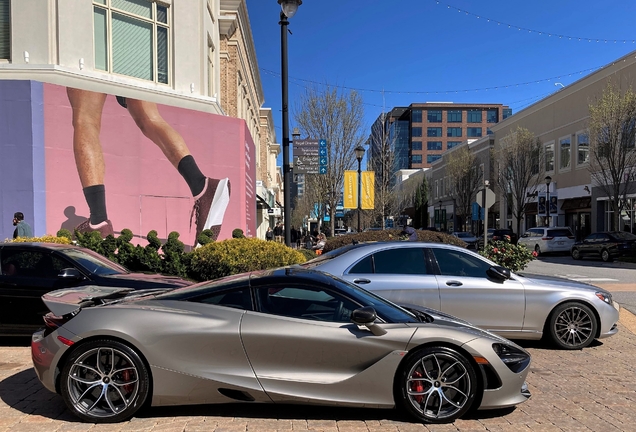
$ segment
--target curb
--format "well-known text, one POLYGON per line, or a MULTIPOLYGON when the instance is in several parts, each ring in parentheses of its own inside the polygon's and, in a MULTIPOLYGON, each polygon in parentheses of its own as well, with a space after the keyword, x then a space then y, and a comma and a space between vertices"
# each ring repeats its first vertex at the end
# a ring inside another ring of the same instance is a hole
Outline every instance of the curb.
POLYGON ((636 334, 636 315, 633 314, 625 308, 621 306, 619 313, 619 322, 628 329, 631 333, 636 334))

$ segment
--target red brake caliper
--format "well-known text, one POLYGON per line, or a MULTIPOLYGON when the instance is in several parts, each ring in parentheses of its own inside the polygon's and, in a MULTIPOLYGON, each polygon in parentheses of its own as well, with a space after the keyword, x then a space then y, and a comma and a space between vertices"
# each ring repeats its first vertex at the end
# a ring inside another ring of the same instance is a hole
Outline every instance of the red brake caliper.
MULTIPOLYGON (((424 391, 424 386, 422 382, 423 381, 412 381, 411 384, 411 391, 415 392, 420 393, 424 391)), ((422 376, 421 372, 415 371, 412 376, 412 378, 421 378, 422 376)), ((421 403, 423 399, 423 395, 415 395, 414 397, 417 402, 421 403)))

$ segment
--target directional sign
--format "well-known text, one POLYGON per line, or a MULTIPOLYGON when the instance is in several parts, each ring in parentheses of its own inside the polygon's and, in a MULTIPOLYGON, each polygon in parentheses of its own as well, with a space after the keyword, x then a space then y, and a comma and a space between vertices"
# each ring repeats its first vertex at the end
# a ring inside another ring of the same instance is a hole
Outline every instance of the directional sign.
POLYGON ((327 167, 325 166, 321 166, 319 169, 319 173, 322 174, 326 174, 327 172, 327 167))
POLYGON ((327 145, 327 141, 324 139, 320 139, 319 142, 319 146, 321 147, 325 147, 326 149, 327 145))
POLYGON ((319 165, 323 165, 326 166, 327 164, 327 158, 325 155, 324 157, 320 157, 319 160, 319 165))
POLYGON ((319 155, 321 156, 325 156, 327 155, 327 151, 326 147, 323 147, 319 148, 319 155))
POLYGON ((308 146, 294 146, 293 153, 294 156, 315 156, 322 155, 319 150, 319 146, 314 146, 310 147, 308 146))

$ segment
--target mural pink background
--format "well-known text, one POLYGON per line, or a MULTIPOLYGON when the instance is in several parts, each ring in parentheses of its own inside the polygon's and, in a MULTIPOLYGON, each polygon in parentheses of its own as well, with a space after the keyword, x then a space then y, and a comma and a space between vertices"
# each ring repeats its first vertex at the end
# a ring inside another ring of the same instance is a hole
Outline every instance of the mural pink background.
MULTIPOLYGON (((115 96, 108 96, 102 118, 101 139, 106 167, 105 182, 108 217, 112 221, 116 237, 123 228, 132 229, 136 242, 146 244, 143 239, 150 230, 156 230, 160 239, 165 239, 170 232, 177 231, 186 246, 195 244, 195 225, 190 226, 190 215, 194 202, 187 184, 157 146, 142 134, 127 111, 117 103, 115 96)), ((159 110, 164 119, 180 133, 204 175, 215 178, 229 177, 231 184, 231 200, 224 217, 219 240, 230 238, 233 229, 241 227, 247 236, 254 236, 256 227, 255 180, 255 147, 244 120, 196 111, 160 105, 159 110)), ((47 233, 54 234, 61 228, 73 229, 89 215, 76 167, 72 147, 73 130, 71 109, 64 86, 44 84, 44 109, 46 220, 47 233)))

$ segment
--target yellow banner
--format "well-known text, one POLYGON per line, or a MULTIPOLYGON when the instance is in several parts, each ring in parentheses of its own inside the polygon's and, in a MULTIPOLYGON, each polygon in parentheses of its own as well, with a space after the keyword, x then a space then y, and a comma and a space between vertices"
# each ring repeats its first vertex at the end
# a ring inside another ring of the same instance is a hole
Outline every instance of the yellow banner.
POLYGON ((357 171, 345 171, 344 176, 344 188, 343 207, 346 209, 356 209, 357 207, 358 194, 357 193, 358 188, 357 175, 357 171))
POLYGON ((361 209, 374 209, 374 171, 362 171, 361 202, 361 209))

